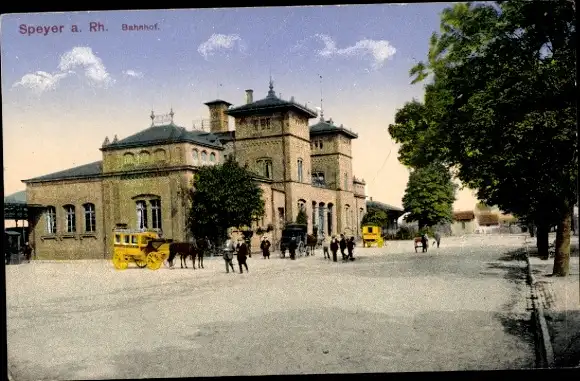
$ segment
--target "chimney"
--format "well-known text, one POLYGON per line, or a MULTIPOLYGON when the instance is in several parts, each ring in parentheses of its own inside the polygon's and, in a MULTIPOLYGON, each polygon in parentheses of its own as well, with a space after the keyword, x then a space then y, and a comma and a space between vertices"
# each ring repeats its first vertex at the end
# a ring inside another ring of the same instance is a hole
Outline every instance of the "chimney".
POLYGON ((253 90, 251 89, 245 90, 246 92, 246 104, 254 103, 253 102, 253 90))

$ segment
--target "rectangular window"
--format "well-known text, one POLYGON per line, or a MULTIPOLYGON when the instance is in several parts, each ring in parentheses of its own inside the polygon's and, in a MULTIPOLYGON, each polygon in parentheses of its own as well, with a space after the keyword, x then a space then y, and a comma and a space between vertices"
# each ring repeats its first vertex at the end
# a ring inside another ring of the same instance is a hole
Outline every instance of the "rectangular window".
POLYGON ((128 244, 130 243, 130 239, 129 235, 125 235, 124 238, 124 244, 128 244))
POLYGON ((297 163, 298 165, 298 182, 302 182, 303 180, 303 161, 300 159, 299 158, 297 163))
POLYGON ((161 208, 161 204, 160 200, 153 200, 151 201, 152 221, 152 228, 161 230, 162 228, 161 208))
POLYGON ((53 207, 49 207, 48 206, 46 215, 47 229, 47 233, 50 234, 56 234, 56 209, 53 207))
POLYGON ((138 238, 136 235, 131 235, 131 243, 135 245, 137 245, 138 241, 137 237, 138 238))
POLYGON ((265 164, 265 177, 271 179, 272 179, 273 175, 272 168, 272 162, 268 160, 265 164))
POLYGON ((138 201, 136 202, 137 214, 137 228, 140 229, 146 229, 148 225, 147 224, 147 206, 145 202, 146 201, 138 201))
POLYGON ((115 242, 116 244, 120 244, 121 242, 121 235, 117 234, 115 236, 115 242))
POLYGON ((94 204, 90 203, 84 205, 85 221, 85 232, 95 232, 96 230, 96 219, 95 208, 94 204))
POLYGON ((66 232, 69 233, 74 233, 76 230, 76 222, 75 211, 75 207, 71 205, 67 205, 64 209, 65 209, 66 217, 66 232))

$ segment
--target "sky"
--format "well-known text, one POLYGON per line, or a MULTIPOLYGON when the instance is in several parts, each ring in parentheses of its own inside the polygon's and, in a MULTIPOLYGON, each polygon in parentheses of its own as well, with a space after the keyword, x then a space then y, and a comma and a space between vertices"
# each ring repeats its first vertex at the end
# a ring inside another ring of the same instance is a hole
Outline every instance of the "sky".
MULTIPOLYGON (((1 76, 5 195, 25 189, 22 180, 101 160, 100 148, 105 137, 121 139, 151 126, 150 113, 165 114, 173 108, 175 124, 191 129, 195 121, 210 118, 205 102, 219 98, 238 106, 245 103, 245 89, 254 89, 254 100, 266 97, 271 74, 276 93, 312 108, 322 107, 325 117, 358 133, 359 138, 353 141, 353 173, 367 182, 367 195, 375 200, 400 207, 410 172, 398 162, 398 147, 389 136, 388 129, 398 108, 414 98, 423 99, 423 84, 411 85, 408 73, 412 66, 426 57, 431 33, 439 30, 440 12, 451 3, 418 3, 401 5, 393 4, 325 6, 49 13, 1 15, 1 76), (151 30, 122 30, 124 25, 149 25, 151 30)), ((454 210, 472 210, 477 200, 471 189, 458 190, 454 210)))

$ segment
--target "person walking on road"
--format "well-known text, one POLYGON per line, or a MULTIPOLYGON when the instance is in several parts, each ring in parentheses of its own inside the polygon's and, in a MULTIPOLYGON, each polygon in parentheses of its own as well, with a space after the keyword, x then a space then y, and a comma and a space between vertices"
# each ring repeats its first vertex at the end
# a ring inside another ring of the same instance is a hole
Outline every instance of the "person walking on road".
POLYGON ((328 239, 325 234, 322 237, 322 245, 324 257, 326 260, 326 258, 330 259, 331 258, 330 255, 328 239))
POLYGON ((288 247, 290 255, 291 260, 295 260, 297 246, 296 237, 292 237, 288 247))
POLYGON ((436 242, 437 245, 437 248, 439 248, 441 239, 441 235, 438 231, 434 233, 434 239, 435 237, 434 246, 436 242))
POLYGON ((247 272, 249 272, 248 267, 246 262, 247 258, 248 250, 248 246, 245 241, 242 241, 239 246, 237 253, 237 259, 240 271, 240 273, 243 273, 243 269, 242 266, 244 266, 245 267, 247 272))
POLYGON ((229 272, 230 266, 234 274, 235 270, 233 264, 233 259, 235 248, 234 243, 230 236, 229 235, 224 248, 224 254, 223 256, 225 261, 226 267, 226 272, 229 273, 229 272))
POLYGON ((351 261, 354 260, 353 253, 354 248, 356 244, 355 245, 355 241, 354 237, 351 237, 347 242, 347 246, 348 254, 347 258, 351 260, 351 261))
POLYGON ((424 233, 421 237, 422 248, 422 252, 427 252, 428 242, 429 242, 428 237, 426 233, 424 233))
POLYGON ((347 248, 347 244, 346 239, 344 234, 341 234, 340 237, 339 246, 343 260, 347 260, 346 259, 345 249, 347 248))
POLYGON ((336 237, 334 235, 330 244, 330 249, 332 253, 334 263, 335 262, 337 262, 337 253, 339 248, 339 244, 336 237))
POLYGON ((264 259, 268 258, 269 260, 270 256, 270 248, 271 244, 267 237, 263 237, 262 240, 260 247, 263 253, 263 257, 264 259))

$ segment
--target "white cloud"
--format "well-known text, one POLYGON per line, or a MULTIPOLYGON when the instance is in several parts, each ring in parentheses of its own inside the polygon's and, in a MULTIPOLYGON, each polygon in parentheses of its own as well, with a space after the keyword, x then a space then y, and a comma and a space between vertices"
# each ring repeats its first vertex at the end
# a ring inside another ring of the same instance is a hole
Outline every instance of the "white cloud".
POLYGON ((101 59, 95 55, 90 47, 76 47, 61 56, 59 67, 60 71, 68 71, 83 70, 85 75, 93 84, 107 87, 115 82, 107 71, 101 59))
POLYGON ((50 89, 55 89, 61 80, 72 74, 84 74, 91 84, 97 86, 108 87, 116 82, 107 71, 101 59, 95 55, 90 47, 75 47, 66 52, 60 57, 60 61, 58 67, 58 71, 51 73, 43 71, 38 71, 24 75, 18 82, 14 83, 12 87, 24 87, 40 93, 50 89))
POLYGON ((130 77, 141 78, 143 78, 143 73, 135 71, 130 69, 130 70, 123 71, 123 74, 130 77))
POLYGON ((237 46, 240 51, 244 51, 244 48, 241 37, 236 34, 231 34, 227 35, 223 34, 213 34, 209 39, 198 46, 198 52, 207 59, 209 55, 213 55, 215 51, 220 50, 231 50, 237 46))
POLYGON ((42 71, 38 71, 33 73, 24 75, 19 82, 14 83, 12 87, 17 87, 19 86, 27 88, 39 93, 52 89, 56 88, 59 81, 69 75, 69 73, 57 73, 53 74, 42 71))
POLYGON ((391 58, 396 53, 396 49, 386 40, 374 40, 366 39, 358 41, 356 44, 342 49, 337 48, 335 41, 329 36, 321 34, 317 34, 316 37, 324 43, 324 48, 318 51, 318 55, 325 57, 340 56, 373 56, 373 68, 379 68, 384 64, 386 60, 391 58))

